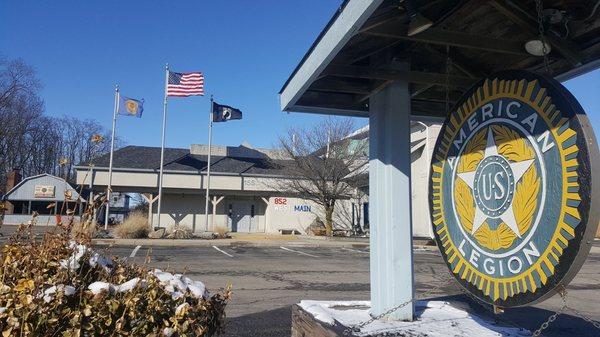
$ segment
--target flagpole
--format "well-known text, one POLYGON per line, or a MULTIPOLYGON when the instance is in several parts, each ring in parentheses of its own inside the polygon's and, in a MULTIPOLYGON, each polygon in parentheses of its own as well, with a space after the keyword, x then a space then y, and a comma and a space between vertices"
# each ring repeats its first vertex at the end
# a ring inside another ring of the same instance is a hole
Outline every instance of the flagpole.
POLYGON ((168 63, 165 67, 165 85, 163 113, 162 137, 161 144, 160 168, 159 175, 158 207, 157 212, 158 216, 158 222, 157 220, 158 227, 161 227, 161 212, 162 196, 163 174, 164 155, 165 139, 166 128, 167 108, 168 99, 167 92, 169 70, 168 63))
POLYGON ((210 182, 211 161, 212 143, 212 135, 213 115, 214 111, 213 110, 213 97, 211 94, 210 103, 209 126, 208 135, 209 133, 208 148, 207 168, 206 185, 205 210, 205 230, 208 231, 209 215, 208 210, 209 206, 210 182))
POLYGON ((115 136, 116 125, 119 97, 120 99, 119 87, 117 84, 115 87, 115 98, 113 114, 112 127, 111 143, 109 165, 109 173, 107 189, 107 194, 106 192, 107 199, 105 216, 104 223, 104 229, 108 231, 108 223, 110 211, 110 201, 112 185, 112 175, 113 159, 115 136))

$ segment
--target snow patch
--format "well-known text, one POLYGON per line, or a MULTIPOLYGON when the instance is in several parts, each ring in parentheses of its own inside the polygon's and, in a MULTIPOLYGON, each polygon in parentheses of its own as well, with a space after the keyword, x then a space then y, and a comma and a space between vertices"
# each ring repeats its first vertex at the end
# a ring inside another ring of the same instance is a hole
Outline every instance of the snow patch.
POLYGON ((158 278, 159 282, 164 286, 166 291, 170 293, 174 299, 181 297, 187 290, 195 297, 200 299, 208 297, 208 292, 205 286, 202 282, 193 280, 180 274, 173 274, 157 269, 149 273, 158 278))
POLYGON ((67 285, 59 284, 60 285, 52 286, 43 291, 43 293, 39 294, 38 297, 43 297, 44 302, 47 303, 51 301, 58 292, 63 292, 66 296, 70 296, 76 293, 76 288, 72 286, 67 285))
POLYGON ((98 253, 94 252, 91 256, 89 260, 89 264, 93 267, 100 266, 107 272, 111 271, 113 267, 113 262, 111 259, 107 258, 102 255, 98 253))
POLYGON ((122 285, 115 286, 115 291, 120 292, 125 292, 133 290, 140 282, 140 280, 139 276, 128 281, 121 284, 122 285))
POLYGON ((100 281, 96 281, 89 285, 88 288, 91 292, 95 295, 99 294, 103 292, 114 292, 115 290, 115 286, 109 283, 100 281))
MULTIPOLYGON (((412 322, 385 320, 377 320, 362 328, 359 332, 355 332, 355 336, 375 336, 391 334, 402 332, 404 336, 417 336, 440 337, 450 336, 507 337, 517 337, 532 336, 529 330, 506 325, 501 325, 478 316, 473 315, 465 310, 445 301, 416 301, 415 306, 416 319, 412 322)), ((304 300, 298 305, 304 310, 321 322, 331 325, 338 323, 347 327, 355 326, 370 319, 370 301, 314 301, 304 300)))
POLYGON ((73 251, 72 255, 68 259, 64 259, 60 261, 60 266, 66 269, 73 271, 77 270, 80 266, 79 262, 87 250, 87 247, 84 245, 78 244, 71 240, 69 246, 73 251))

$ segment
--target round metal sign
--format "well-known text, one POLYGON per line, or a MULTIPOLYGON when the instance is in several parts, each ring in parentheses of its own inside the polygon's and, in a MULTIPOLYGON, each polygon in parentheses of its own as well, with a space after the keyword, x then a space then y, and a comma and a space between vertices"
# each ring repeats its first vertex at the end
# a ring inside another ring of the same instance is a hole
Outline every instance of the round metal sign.
POLYGON ((430 207, 436 240, 450 271, 464 288, 483 301, 503 307, 519 306, 542 300, 554 294, 558 285, 565 285, 575 276, 589 252, 591 241, 598 225, 598 203, 597 188, 592 189, 597 182, 591 167, 597 168, 598 150, 594 134, 582 108, 570 93, 557 81, 524 71, 507 71, 481 81, 466 93, 447 118, 442 128, 433 154, 430 187, 430 207))

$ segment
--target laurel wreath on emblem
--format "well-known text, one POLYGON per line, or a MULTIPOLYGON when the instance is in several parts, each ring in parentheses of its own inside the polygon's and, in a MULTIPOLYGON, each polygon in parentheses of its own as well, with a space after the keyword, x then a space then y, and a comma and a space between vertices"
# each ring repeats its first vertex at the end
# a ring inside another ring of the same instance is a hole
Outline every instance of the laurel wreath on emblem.
MULTIPOLYGON (((512 207, 520 233, 526 233, 533 224, 533 219, 537 206, 541 182, 534 164, 526 172, 521 180, 516 186, 512 207)), ((516 132, 505 126, 498 125, 491 126, 498 148, 498 152, 510 161, 517 162, 536 158, 532 147, 516 132)), ((474 238, 482 246, 494 251, 511 247, 518 236, 503 221, 496 229, 492 229, 486 221, 474 234, 474 238)), ((461 225, 466 233, 471 233, 475 214, 475 200, 470 188, 460 179, 456 179, 455 183, 454 196, 457 212, 459 216, 461 225)), ((474 171, 479 163, 484 157, 487 129, 485 128, 474 135, 469 143, 467 143, 464 151, 457 165, 457 173, 474 171)))

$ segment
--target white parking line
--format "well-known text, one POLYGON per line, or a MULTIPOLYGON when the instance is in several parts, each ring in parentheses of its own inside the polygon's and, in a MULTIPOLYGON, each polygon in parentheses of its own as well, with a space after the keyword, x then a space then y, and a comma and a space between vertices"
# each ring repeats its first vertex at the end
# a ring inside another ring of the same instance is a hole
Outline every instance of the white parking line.
POLYGON ((292 252, 303 255, 317 258, 319 256, 314 255, 299 251, 290 249, 283 246, 280 246, 281 249, 292 252))
POLYGON ((234 256, 224 251, 218 247, 216 246, 212 246, 214 249, 220 252, 229 257, 233 258, 234 256))
POLYGON ((366 254, 370 254, 369 253, 368 251, 363 251, 355 249, 352 249, 344 247, 341 249, 348 251, 360 253, 366 254))
POLYGON ((129 257, 132 258, 134 258, 138 251, 141 247, 141 245, 139 245, 135 247, 131 253, 129 257))

